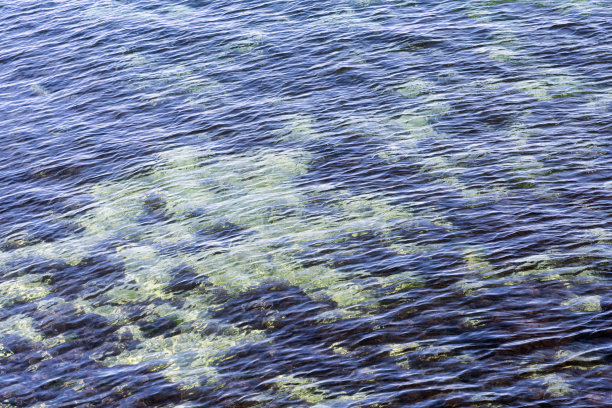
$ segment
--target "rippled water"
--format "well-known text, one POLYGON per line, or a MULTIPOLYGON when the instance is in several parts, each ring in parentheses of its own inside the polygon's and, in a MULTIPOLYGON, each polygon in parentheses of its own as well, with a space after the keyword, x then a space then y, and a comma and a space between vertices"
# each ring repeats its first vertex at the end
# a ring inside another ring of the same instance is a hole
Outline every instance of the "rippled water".
POLYGON ((141 1, 19 1, 0 3, 0 406, 5 407, 606 407, 612 403, 612 6, 609 0, 441 1, 141 1))

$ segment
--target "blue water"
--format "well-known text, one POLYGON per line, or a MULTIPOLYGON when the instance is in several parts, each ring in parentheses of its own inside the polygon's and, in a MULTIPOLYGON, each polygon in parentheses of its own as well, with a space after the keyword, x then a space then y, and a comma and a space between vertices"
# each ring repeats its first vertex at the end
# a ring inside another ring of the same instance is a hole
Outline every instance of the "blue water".
POLYGON ((612 401, 612 6, 609 0, 253 2, 177 1, 20 1, 0 3, 0 407, 607 407, 612 401))

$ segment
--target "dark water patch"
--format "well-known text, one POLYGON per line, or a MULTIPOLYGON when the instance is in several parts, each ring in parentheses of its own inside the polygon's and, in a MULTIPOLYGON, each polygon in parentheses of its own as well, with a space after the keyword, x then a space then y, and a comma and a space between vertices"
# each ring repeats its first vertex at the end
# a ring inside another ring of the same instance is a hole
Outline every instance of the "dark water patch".
POLYGON ((38 270, 43 274, 42 282, 50 285, 52 291, 58 295, 70 300, 74 300, 77 296, 86 298, 99 295, 104 292, 110 289, 120 281, 124 276, 123 265, 117 263, 117 262, 101 256, 84 259, 73 267, 64 263, 54 263, 48 266, 44 264, 40 265, 38 270))
POLYGON ((190 292, 198 290, 203 290, 210 285, 208 277, 197 274, 187 266, 180 266, 170 271, 172 279, 166 288, 167 291, 177 294, 183 293, 188 291, 190 292))
POLYGON ((298 287, 281 282, 266 284, 241 294, 234 299, 228 299, 220 309, 215 312, 214 316, 225 319, 232 323, 237 323, 256 329, 264 329, 282 327, 286 324, 307 320, 316 316, 320 313, 331 309, 331 304, 321 304, 313 301, 298 287))
POLYGON ((227 221, 223 222, 216 223, 210 227, 204 228, 196 232, 197 237, 203 241, 210 240, 231 240, 248 236, 248 232, 245 232, 245 229, 237 225, 227 221))
POLYGON ((333 184, 340 188, 349 188, 357 193, 382 189, 392 190, 397 181, 392 178, 393 174, 388 170, 389 166, 385 161, 375 156, 373 151, 364 161, 364 145, 338 148, 328 147, 319 157, 314 158, 311 164, 311 169, 307 176, 309 180, 317 180, 317 182, 333 184))

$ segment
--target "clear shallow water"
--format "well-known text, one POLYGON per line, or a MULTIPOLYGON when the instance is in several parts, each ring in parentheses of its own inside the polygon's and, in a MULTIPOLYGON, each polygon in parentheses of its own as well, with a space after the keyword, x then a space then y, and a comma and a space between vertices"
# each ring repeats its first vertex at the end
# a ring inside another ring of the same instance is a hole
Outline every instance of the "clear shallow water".
POLYGON ((125 406, 296 407, 605 407, 612 401, 612 269, 611 2, 588 1, 403 1, 283 2, 23 1, 0 5, 0 197, 0 401, 7 407, 125 406))

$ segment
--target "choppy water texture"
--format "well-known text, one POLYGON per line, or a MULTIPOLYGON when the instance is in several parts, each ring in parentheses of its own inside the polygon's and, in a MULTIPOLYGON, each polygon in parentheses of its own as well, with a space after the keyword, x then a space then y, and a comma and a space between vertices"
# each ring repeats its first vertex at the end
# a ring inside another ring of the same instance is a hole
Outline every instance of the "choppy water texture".
POLYGON ((433 1, 78 1, 20 0, 0 3, 0 407, 604 407, 612 404, 612 4, 609 0, 433 1))

